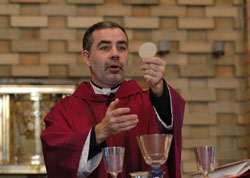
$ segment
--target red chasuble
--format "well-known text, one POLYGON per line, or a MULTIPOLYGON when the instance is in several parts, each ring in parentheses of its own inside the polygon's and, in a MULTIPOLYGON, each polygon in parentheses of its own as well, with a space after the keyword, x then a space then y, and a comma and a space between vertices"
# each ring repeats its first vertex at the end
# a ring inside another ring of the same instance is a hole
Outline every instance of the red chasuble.
MULTIPOLYGON (((41 135, 44 155, 48 178, 76 178, 79 162, 83 147, 90 130, 104 118, 107 108, 107 97, 99 94, 95 94, 90 83, 83 82, 71 97, 66 97, 56 104, 45 118, 46 128, 41 135)), ((139 171, 151 170, 151 167, 146 164, 142 156, 137 143, 136 136, 144 134, 160 133, 159 124, 157 117, 149 98, 149 91, 143 91, 135 81, 133 80, 123 82, 118 90, 115 94, 115 98, 119 98, 120 101, 117 107, 128 107, 132 110, 130 112, 138 115, 139 121, 136 127, 130 130, 108 138, 106 141, 107 146, 120 146, 125 147, 125 153, 123 171, 117 177, 122 178, 130 177, 128 173, 139 171)), ((181 130, 183 122, 183 118, 185 101, 181 97, 175 90, 169 87, 172 101, 171 101, 173 120, 173 127, 172 131, 173 136, 173 140, 167 163, 160 167, 166 172, 163 178, 181 178, 180 166, 181 158, 181 146, 182 134, 181 130)), ((95 178, 107 178, 108 176, 105 171, 103 159, 99 165, 88 177, 95 178)))

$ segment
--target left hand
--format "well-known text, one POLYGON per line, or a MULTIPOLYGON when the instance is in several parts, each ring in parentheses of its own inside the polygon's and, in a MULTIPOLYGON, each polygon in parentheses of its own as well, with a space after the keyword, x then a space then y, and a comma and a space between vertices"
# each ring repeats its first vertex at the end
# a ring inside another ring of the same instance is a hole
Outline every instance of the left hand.
POLYGON ((140 69, 144 71, 144 78, 146 82, 149 86, 154 94, 158 96, 161 96, 163 92, 163 81, 162 79, 165 72, 166 62, 163 60, 157 57, 150 57, 146 58, 142 58, 143 64, 140 69))

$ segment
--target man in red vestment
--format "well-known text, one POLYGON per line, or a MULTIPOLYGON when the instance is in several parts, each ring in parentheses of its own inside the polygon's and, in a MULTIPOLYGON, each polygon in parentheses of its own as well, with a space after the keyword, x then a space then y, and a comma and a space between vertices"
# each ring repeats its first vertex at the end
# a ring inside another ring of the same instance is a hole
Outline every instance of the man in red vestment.
POLYGON ((138 146, 136 137, 143 134, 164 133, 169 133, 173 134, 173 139, 167 163, 161 167, 165 172, 164 177, 169 178, 181 178, 180 164, 181 160, 181 148, 183 116, 185 102, 179 94, 171 87, 167 83, 163 78, 165 70, 166 62, 158 57, 150 57, 142 59, 143 63, 141 69, 144 73, 144 79, 149 86, 149 90, 143 91, 134 80, 128 81, 124 80, 128 64, 128 37, 122 26, 112 22, 100 22, 90 27, 86 32, 83 39, 83 46, 82 57, 86 64, 90 67, 91 75, 91 81, 81 83, 72 96, 66 97, 58 102, 51 110, 45 118, 46 128, 41 135, 44 155, 48 178, 70 178, 83 177, 104 178, 108 177, 105 170, 101 149, 107 146, 120 146, 125 147, 125 153, 123 171, 117 176, 124 178, 129 177, 129 173, 140 171, 148 171, 152 168, 145 163, 138 146))

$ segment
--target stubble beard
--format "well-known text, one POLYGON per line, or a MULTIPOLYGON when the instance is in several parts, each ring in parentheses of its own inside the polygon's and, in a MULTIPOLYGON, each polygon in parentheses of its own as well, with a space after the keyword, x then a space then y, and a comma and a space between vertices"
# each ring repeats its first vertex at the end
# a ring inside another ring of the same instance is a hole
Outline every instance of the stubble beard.
POLYGON ((126 69, 125 71, 124 68, 121 68, 118 72, 114 72, 110 71, 106 68, 102 71, 104 72, 98 72, 100 71, 91 68, 91 72, 93 76, 94 75, 96 79, 97 80, 105 86, 100 86, 103 87, 109 87, 111 88, 116 86, 122 83, 125 78, 126 69))

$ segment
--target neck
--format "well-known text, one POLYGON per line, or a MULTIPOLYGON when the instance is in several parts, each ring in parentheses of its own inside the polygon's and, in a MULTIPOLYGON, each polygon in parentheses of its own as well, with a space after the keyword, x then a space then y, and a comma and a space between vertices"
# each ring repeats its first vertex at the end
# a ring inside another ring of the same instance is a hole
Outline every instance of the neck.
POLYGON ((118 88, 119 90, 120 84, 117 86, 110 88, 103 88, 97 85, 92 81, 89 83, 91 84, 93 89, 95 93, 95 94, 110 95, 112 93, 113 93, 117 92, 118 88))
POLYGON ((103 87, 95 83, 91 80, 91 83, 96 87, 100 89, 106 88, 110 88, 111 90, 115 89, 120 86, 120 83, 114 86, 110 87, 103 87))

